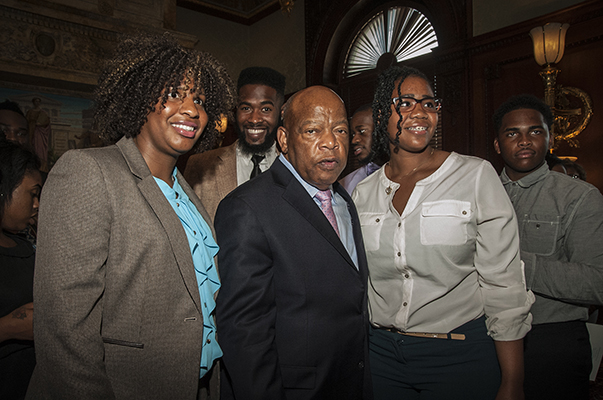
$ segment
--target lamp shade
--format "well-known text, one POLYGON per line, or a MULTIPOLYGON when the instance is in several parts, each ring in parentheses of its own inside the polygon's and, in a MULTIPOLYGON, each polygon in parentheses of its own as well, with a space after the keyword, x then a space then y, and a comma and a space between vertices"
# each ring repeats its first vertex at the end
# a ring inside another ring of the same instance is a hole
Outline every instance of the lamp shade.
POLYGON ((565 44, 565 36, 570 24, 552 23, 548 23, 543 26, 534 28, 529 32, 532 39, 534 48, 534 56, 537 63, 542 66, 551 64, 555 64, 559 62, 563 56, 565 44))

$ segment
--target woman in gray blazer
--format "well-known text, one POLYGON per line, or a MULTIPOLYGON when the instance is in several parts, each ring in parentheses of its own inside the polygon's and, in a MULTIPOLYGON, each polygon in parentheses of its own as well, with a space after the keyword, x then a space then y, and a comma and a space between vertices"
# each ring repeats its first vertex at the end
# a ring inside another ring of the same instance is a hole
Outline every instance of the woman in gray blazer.
POLYGON ((200 377, 205 377, 222 351, 215 341, 214 296, 220 285, 214 259, 218 250, 206 210, 175 167, 178 157, 195 147, 208 149, 217 137, 216 122, 233 107, 232 83, 223 66, 209 55, 184 49, 170 36, 131 37, 119 45, 115 57, 107 62, 96 92, 96 121, 101 137, 115 144, 102 148, 71 151, 62 156, 50 173, 43 192, 40 208, 38 248, 34 287, 34 336, 36 344, 37 365, 29 387, 28 398, 85 399, 196 399, 200 377))

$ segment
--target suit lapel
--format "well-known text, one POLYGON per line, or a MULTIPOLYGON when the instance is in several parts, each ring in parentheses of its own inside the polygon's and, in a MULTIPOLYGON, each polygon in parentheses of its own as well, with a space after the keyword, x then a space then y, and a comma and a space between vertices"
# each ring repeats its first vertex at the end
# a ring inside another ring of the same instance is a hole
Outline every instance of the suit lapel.
POLYGON ((224 148, 224 152, 218 155, 219 160, 216 177, 216 186, 220 200, 237 187, 236 153, 236 149, 237 141, 231 145, 224 148))
MULTIPOLYGON (((199 292, 191 254, 187 236, 178 217, 154 179, 137 147, 131 139, 123 138, 116 144, 121 150, 132 173, 140 179, 138 186, 141 193, 153 210, 164 229, 167 235, 185 285, 197 308, 201 312, 199 292)), ((191 189, 187 194, 192 199, 197 197, 191 189)), ((208 221, 207 214, 204 209, 203 217, 208 221)), ((179 174, 178 178, 184 180, 179 174)), ((187 185, 187 190, 191 188, 187 185)))
POLYGON ((270 169, 273 173, 275 177, 275 182, 282 184, 285 188, 282 198, 286 201, 306 220, 340 253, 352 268, 356 269, 355 265, 337 234, 321 210, 305 189, 282 163, 278 158, 270 169))

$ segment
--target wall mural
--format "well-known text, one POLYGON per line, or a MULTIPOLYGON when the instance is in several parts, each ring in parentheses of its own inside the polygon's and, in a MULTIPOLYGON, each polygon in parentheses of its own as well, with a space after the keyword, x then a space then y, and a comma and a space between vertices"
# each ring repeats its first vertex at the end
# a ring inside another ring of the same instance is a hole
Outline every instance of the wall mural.
POLYGON ((39 135, 49 133, 47 150, 48 154, 48 167, 52 166, 61 155, 70 149, 102 146, 102 142, 92 130, 93 120, 93 102, 89 99, 60 95, 42 91, 19 90, 19 89, 0 87, 0 102, 6 99, 16 102, 27 117, 30 128, 30 134, 39 135), (32 126, 37 122, 37 126, 32 126))

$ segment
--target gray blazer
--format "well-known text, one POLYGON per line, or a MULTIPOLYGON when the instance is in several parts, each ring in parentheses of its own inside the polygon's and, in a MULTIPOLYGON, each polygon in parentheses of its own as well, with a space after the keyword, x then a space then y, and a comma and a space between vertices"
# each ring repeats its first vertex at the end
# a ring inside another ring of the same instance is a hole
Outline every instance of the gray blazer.
MULTIPOLYGON (((132 139, 123 138, 115 145, 104 148, 71 151, 62 156, 50 173, 43 191, 40 209, 38 243, 34 289, 34 335, 36 347, 37 365, 30 383, 27 399, 196 399, 198 387, 203 324, 198 287, 187 237, 181 223, 155 181, 132 139)), ((178 174, 180 184, 205 219, 209 221, 209 215, 182 176, 178 174)))
POLYGON ((213 221, 218 206, 221 200, 229 193, 237 187, 236 154, 237 141, 229 146, 223 147, 192 156, 188 159, 184 175, 187 181, 201 200, 213 221))

